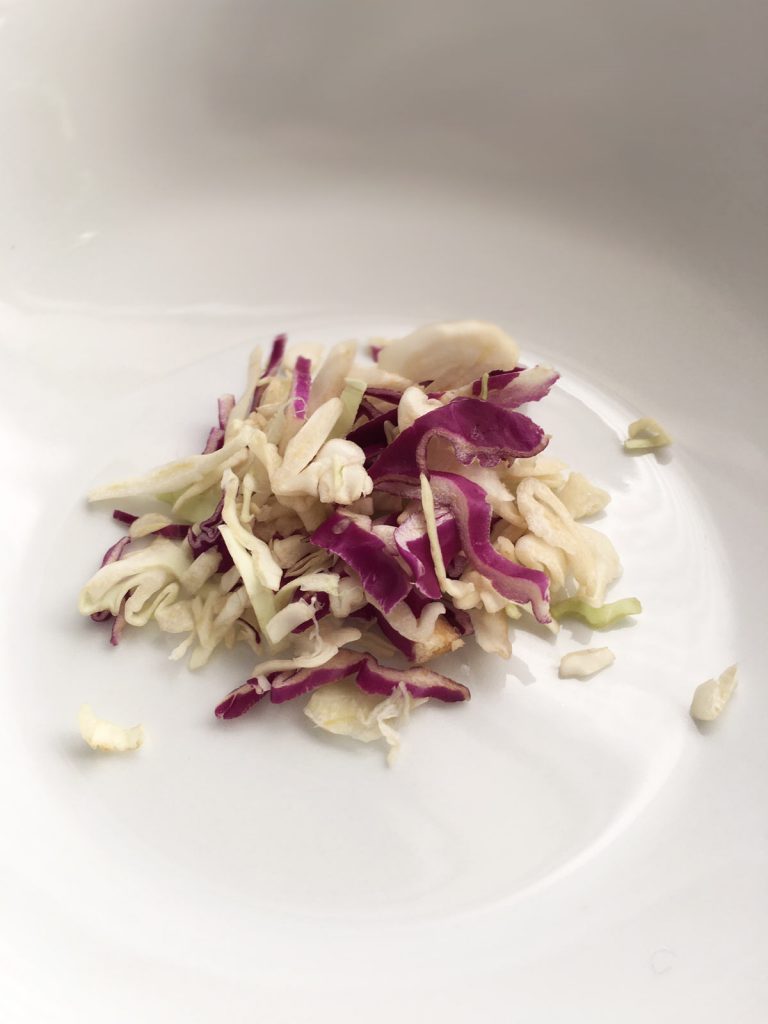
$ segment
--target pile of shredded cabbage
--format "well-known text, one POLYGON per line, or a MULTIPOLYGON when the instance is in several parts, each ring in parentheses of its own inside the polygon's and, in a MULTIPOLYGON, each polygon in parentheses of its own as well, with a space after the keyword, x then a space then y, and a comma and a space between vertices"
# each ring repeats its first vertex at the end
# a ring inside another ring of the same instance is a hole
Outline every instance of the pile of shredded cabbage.
POLYGON ((562 614, 576 614, 600 626, 640 610, 634 600, 605 605, 606 590, 621 572, 620 560, 607 536, 579 521, 605 508, 609 494, 543 453, 550 438, 520 408, 544 399, 559 377, 552 368, 520 366, 518 346, 501 328, 479 321, 426 325, 400 340, 378 340, 360 360, 355 342, 337 343, 315 367, 305 355, 287 356, 285 335, 277 337, 265 362, 254 352, 241 398, 224 395, 202 453, 92 491, 90 501, 130 500, 136 512, 115 509, 113 517, 128 528, 79 595, 80 612, 111 625, 110 641, 117 645, 126 626, 155 625, 179 638, 170 658, 188 657, 190 669, 205 665, 219 647, 247 646, 254 656, 250 677, 223 697, 215 711, 220 719, 236 718, 264 700, 276 704, 312 693, 306 712, 317 726, 366 741, 381 737, 395 750, 399 741, 397 726, 424 700, 468 701, 469 689, 424 664, 473 638, 483 650, 507 658, 511 655, 510 625, 526 615, 555 630, 562 614))

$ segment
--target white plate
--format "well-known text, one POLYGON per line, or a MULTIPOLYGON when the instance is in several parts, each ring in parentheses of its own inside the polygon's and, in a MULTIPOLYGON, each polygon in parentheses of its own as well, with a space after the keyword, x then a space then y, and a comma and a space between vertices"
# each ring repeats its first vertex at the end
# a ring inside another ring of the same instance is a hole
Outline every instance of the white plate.
MULTIPOLYGON (((381 166, 367 163, 354 101, 327 85, 317 110, 331 111, 310 173, 307 157, 310 96, 278 61, 262 79, 239 36, 249 16, 241 5, 186 7, 182 45, 167 55, 158 41, 174 20, 139 2, 115 5, 114 21, 95 26, 84 5, 11 7, 0 40, 5 47, 2 120, 13 156, 0 195, 10 239, 0 261, 3 463, 2 672, 7 723, 0 768, 4 839, 0 852, 0 1016, 3 1021, 408 1021, 432 1013, 445 1021, 763 1021, 766 997, 764 668, 766 445, 759 241, 749 217, 722 218, 662 187, 616 220, 608 181, 628 183, 626 167, 604 169, 605 200, 595 204, 563 178, 560 204, 535 202, 523 174, 495 180, 481 158, 436 177, 466 121, 445 130, 431 106, 430 77, 389 24, 362 28, 404 62, 405 83, 422 89, 418 113, 433 134, 435 159, 410 129, 409 103, 372 143, 381 166), (296 707, 258 709, 240 723, 217 723, 211 709, 249 664, 224 654, 196 676, 168 662, 166 638, 130 634, 118 650, 74 610, 78 589, 117 530, 104 512, 86 510, 82 495, 93 483, 197 448, 222 391, 238 389, 250 344, 285 328, 298 343, 397 331, 431 318, 461 314, 497 319, 520 338, 526 355, 561 367, 563 384, 535 413, 553 435, 552 450, 611 490, 614 499, 603 522, 626 563, 615 593, 641 596, 645 609, 635 625, 610 632, 617 665, 587 684, 556 679, 558 654, 589 638, 587 630, 565 628, 557 642, 520 632, 511 664, 455 656, 452 668, 472 685, 471 705, 422 708, 408 726, 401 761, 389 772, 381 751, 316 734, 296 707), (145 721, 150 740, 137 756, 95 757, 78 739, 75 713, 84 700, 115 721, 145 721), (694 685, 738 659, 742 685, 717 727, 699 732, 686 713, 694 685), (624 456, 618 443, 628 421, 640 413, 656 415, 677 439, 670 458, 624 456), (258 90, 272 82, 282 86, 284 122, 271 124, 258 90), (412 168, 384 158, 393 144, 416 147, 412 168), (704 255, 714 237, 722 237, 722 266, 704 255)), ((475 104, 489 98, 486 143, 503 112, 492 21, 482 30, 493 59, 486 94, 440 63, 463 28, 420 59, 475 104)), ((376 100, 376 62, 354 63, 340 40, 349 13, 338 3, 332 51, 366 104, 376 100)), ((306 66, 318 26, 273 10, 263 25, 293 41, 306 66)), ((603 148, 621 136, 619 112, 595 99, 593 129, 603 148)), ((739 41, 749 69, 749 32, 723 22, 718 38, 739 41)), ((687 93, 670 63, 664 85, 679 104, 687 93)), ((511 67, 527 47, 506 35, 511 67)), ((513 138, 494 154, 513 166, 513 138)), ((588 51, 589 25, 569 28, 588 51)), ((489 64, 475 47, 468 58, 478 71, 489 64)), ((633 63, 612 84, 633 82, 633 63)), ((659 57, 651 31, 642 45, 659 57)))

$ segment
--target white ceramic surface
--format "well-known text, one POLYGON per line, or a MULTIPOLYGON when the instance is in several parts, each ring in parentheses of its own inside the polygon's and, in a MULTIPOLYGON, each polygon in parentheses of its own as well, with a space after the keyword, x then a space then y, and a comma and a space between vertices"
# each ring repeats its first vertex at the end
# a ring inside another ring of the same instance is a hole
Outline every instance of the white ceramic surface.
POLYGON ((3 1022, 270 1021, 522 1020, 529 1022, 764 1021, 766 1001, 766 694, 762 653, 766 599, 766 342, 765 9, 758 4, 435 4, 120 2, 106 4, 4 3, 0 23, 0 315, 3 556, 0 659, 7 725, 0 753, 0 1018, 3 1022), (222 727, 210 709, 248 665, 223 655, 197 677, 168 662, 163 638, 132 636, 117 650, 73 609, 78 588, 116 530, 81 500, 91 484, 197 447, 220 392, 238 387, 250 344, 285 328, 297 343, 391 332, 428 319, 467 315, 497 319, 520 338, 525 354, 560 366, 563 386, 536 413, 554 436, 553 450, 609 488, 615 498, 604 521, 626 564, 617 593, 637 593, 647 609, 634 626, 610 632, 617 665, 588 684, 556 679, 557 657, 590 634, 565 628, 557 642, 521 632, 511 664, 456 657, 452 668, 473 685, 470 706, 422 709, 408 727, 401 762, 387 772, 381 752, 313 734, 298 709, 280 708, 222 727), (83 700, 118 720, 145 722, 151 739, 136 757, 95 757, 79 743, 74 718, 83 700), (716 728, 698 731, 686 711, 695 684, 739 659, 741 689, 716 728), (671 458, 626 458, 617 446, 627 421, 641 412, 658 416, 677 439, 671 458))

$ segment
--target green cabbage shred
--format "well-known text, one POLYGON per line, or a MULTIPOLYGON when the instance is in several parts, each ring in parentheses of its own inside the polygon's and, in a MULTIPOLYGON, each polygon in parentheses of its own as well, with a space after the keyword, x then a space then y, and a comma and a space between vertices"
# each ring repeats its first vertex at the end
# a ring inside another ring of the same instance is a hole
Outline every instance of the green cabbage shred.
POLYGON ((553 617, 559 621, 566 617, 578 617, 584 620, 593 628, 599 629, 608 627, 628 616, 639 614, 643 610, 640 601, 636 598, 626 598, 597 607, 593 607, 580 598, 571 597, 551 605, 550 610, 553 617))
POLYGON ((345 438, 352 428, 358 414, 359 407, 367 386, 365 382, 355 378, 346 378, 345 386, 340 396, 343 405, 343 409, 338 418, 330 436, 334 438, 345 438))

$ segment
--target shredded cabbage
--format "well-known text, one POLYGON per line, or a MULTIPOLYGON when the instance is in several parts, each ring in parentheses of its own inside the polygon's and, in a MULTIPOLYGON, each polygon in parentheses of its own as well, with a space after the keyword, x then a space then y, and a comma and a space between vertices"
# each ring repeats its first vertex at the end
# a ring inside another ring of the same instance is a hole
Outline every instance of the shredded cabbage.
MULTIPOLYGON (((80 612, 109 624, 109 642, 118 644, 126 628, 154 624, 174 639, 170 659, 186 658, 190 668, 203 667, 219 649, 244 648, 255 662, 248 678, 229 691, 215 708, 221 720, 311 694, 306 714, 321 728, 365 740, 381 739, 396 750, 399 724, 425 699, 465 703, 469 689, 425 665, 474 638, 481 649, 507 659, 517 621, 528 613, 555 632, 558 619, 571 613, 600 628, 641 610, 635 599, 605 604, 607 590, 622 571, 618 556, 606 535, 577 521, 605 509, 610 495, 544 452, 550 438, 518 407, 545 399, 559 377, 549 366, 519 366, 517 345, 500 327, 468 320, 420 328, 402 339, 375 342, 378 364, 358 362, 356 342, 342 341, 322 357, 303 346, 286 356, 286 337, 276 336, 264 361, 254 352, 241 396, 222 395, 203 451, 140 476, 93 490, 90 499, 161 499, 169 508, 161 514, 151 502, 141 515, 116 509, 113 516, 129 533, 111 546, 79 597, 80 612), (396 653, 410 667, 396 668, 386 662, 396 653)), ((609 655, 586 651, 564 656, 560 672, 583 674, 609 655)), ((631 443, 662 443, 665 435, 651 420, 630 427, 631 443)), ((130 743, 96 722, 98 742, 130 743)))
POLYGON ((715 720, 721 713, 732 696, 738 684, 737 672, 739 668, 734 664, 727 669, 716 679, 708 680, 697 687, 694 693, 690 709, 691 716, 698 721, 707 722, 715 720))
POLYGON ((103 565, 85 586, 80 594, 79 607, 81 614, 88 615, 102 611, 116 615, 129 592, 141 589, 142 598, 146 600, 169 583, 178 582, 191 564, 189 549, 163 538, 157 538, 142 550, 130 552, 119 559, 103 565))
POLYGON ((615 657, 612 651, 606 647, 602 647, 571 652, 562 656, 559 667, 559 678, 587 678, 608 667, 614 663, 615 657))
POLYGON ((274 645, 278 644, 299 627, 315 618, 316 608, 311 602, 292 602, 274 615, 267 624, 266 629, 267 636, 274 645))
POLYGON ((614 548, 606 536, 575 522, 565 505, 547 485, 534 476, 520 481, 516 494, 518 507, 530 532, 554 549, 558 549, 563 553, 568 570, 578 585, 577 596, 596 606, 603 604, 606 588, 621 574, 621 566, 614 548))
POLYGON ((436 577, 441 591, 458 601, 475 592, 472 585, 460 580, 448 578, 446 571, 438 530, 433 492, 426 474, 421 474, 420 481, 420 491, 422 508, 436 577))
POLYGON ((645 417, 632 422, 628 428, 628 437, 624 442, 624 447, 627 451, 640 453, 667 446, 672 443, 672 439, 658 421, 649 417, 645 417))
POLYGON ((414 382, 432 381, 435 390, 460 386, 480 377, 484 372, 492 370, 512 370, 517 364, 519 350, 517 344, 496 325, 478 321, 457 321, 425 326, 402 338, 391 342, 379 352, 378 366, 381 370, 393 372, 414 382))
POLYGON ((401 432, 412 425, 419 417, 431 411, 442 407, 441 401, 437 399, 430 399, 422 388, 415 386, 411 386, 404 391, 399 401, 397 411, 397 427, 401 432))
POLYGON ((277 612, 272 589, 265 583, 255 558, 238 540, 231 532, 227 526, 222 525, 219 529, 230 556, 239 573, 248 596, 250 603, 259 626, 264 629, 270 620, 277 612))
POLYGON ((331 438, 345 438, 352 429, 357 418, 359 407, 366 390, 366 385, 364 381, 354 378, 347 378, 344 388, 340 396, 343 408, 332 431, 331 438))
POLYGON ((183 504, 184 497, 193 487, 198 495, 220 480, 223 468, 234 457, 236 462, 241 462, 247 455, 246 448, 253 428, 243 427, 241 431, 216 452, 194 456, 167 464, 155 470, 144 477, 133 478, 92 490, 89 495, 90 502, 125 497, 156 496, 166 492, 180 492, 173 505, 183 504))
POLYGON ((574 520, 594 515, 604 510, 610 500, 610 494, 604 490, 591 483, 582 474, 574 472, 570 474, 566 482, 557 493, 558 498, 566 508, 574 520))
POLYGON ((234 561, 237 561, 231 545, 235 542, 239 550, 243 549, 250 554, 256 578, 262 587, 275 591, 279 588, 282 574, 280 568, 268 546, 264 541, 245 528, 241 522, 236 501, 240 485, 240 479, 228 468, 223 474, 222 483, 224 494, 224 502, 222 510, 222 521, 224 525, 219 527, 234 561))
POLYGON ((472 608, 469 612, 476 639, 482 650, 508 659, 512 652, 509 631, 510 620, 503 610, 490 612, 483 608, 472 608))
POLYGON ((346 736, 366 743, 383 738, 389 747, 388 762, 392 763, 400 747, 399 729, 406 723, 413 709, 426 702, 426 698, 413 698, 402 684, 389 696, 382 699, 362 692, 347 683, 336 683, 315 691, 303 711, 317 727, 334 734, 346 736))
POLYGON ((123 728, 111 722, 98 718, 94 713, 90 705, 83 705, 80 710, 78 718, 80 732, 83 739, 92 749, 107 752, 125 752, 135 750, 142 746, 145 740, 145 730, 142 724, 129 728, 123 728))
POLYGON ((175 525, 169 517, 159 513, 148 513, 140 517, 136 517, 130 525, 128 534, 131 539, 139 539, 166 529, 170 526, 175 525))
POLYGON ((197 557, 181 575, 179 581, 182 590, 193 595, 198 592, 207 581, 216 574, 221 562, 221 553, 214 548, 209 548, 197 557))
MULTIPOLYGON (((308 410, 310 415, 331 398, 341 397, 344 408, 342 416, 349 407, 345 399, 345 393, 349 387, 362 383, 364 392, 364 382, 348 378, 354 362, 357 346, 354 341, 344 341, 338 343, 329 350, 316 376, 313 381, 308 410)), ((345 436, 347 431, 343 432, 333 436, 345 436)))
POLYGON ((454 456, 463 466, 477 460, 481 466, 493 467, 511 459, 535 455, 547 445, 548 438, 540 427, 523 414, 474 398, 459 397, 446 405, 426 412, 389 442, 373 463, 370 473, 375 484, 390 480, 407 482, 417 480, 428 468, 430 449, 434 442, 440 442, 443 447, 450 446, 454 456))
POLYGON ((514 544, 514 555, 521 564, 543 572, 549 577, 551 591, 556 594, 565 587, 568 566, 565 552, 559 547, 553 545, 535 534, 529 533, 519 538, 514 544))
POLYGON ((551 606, 551 611, 554 618, 560 620, 569 616, 580 617, 593 628, 606 628, 627 617, 642 613, 642 607, 640 601, 635 598, 627 598, 597 607, 591 605, 585 601, 577 598, 568 598, 551 606))

